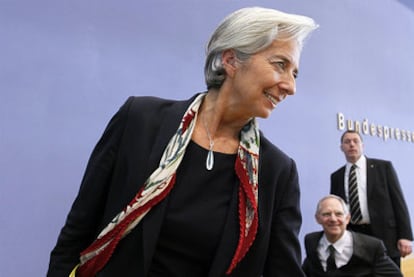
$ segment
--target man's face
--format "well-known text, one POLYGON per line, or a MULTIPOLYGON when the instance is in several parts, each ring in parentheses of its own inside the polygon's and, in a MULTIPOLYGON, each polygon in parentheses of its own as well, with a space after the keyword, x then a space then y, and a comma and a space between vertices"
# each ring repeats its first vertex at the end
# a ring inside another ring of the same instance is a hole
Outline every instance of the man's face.
POLYGON ((346 133, 343 138, 342 141, 340 148, 344 153, 347 161, 351 163, 355 163, 361 156, 363 153, 363 144, 360 137, 357 133, 346 133))
POLYGON ((326 236, 329 241, 333 243, 342 237, 350 220, 350 213, 346 214, 341 203, 338 199, 332 198, 327 198, 320 203, 319 210, 315 216, 318 223, 322 226, 326 236))

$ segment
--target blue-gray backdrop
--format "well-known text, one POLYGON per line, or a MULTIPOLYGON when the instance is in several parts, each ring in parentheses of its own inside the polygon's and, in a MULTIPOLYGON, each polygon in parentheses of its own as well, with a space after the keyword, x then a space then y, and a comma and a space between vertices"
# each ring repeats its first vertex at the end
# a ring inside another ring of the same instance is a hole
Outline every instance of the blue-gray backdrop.
MULTIPOLYGON (((79 186, 88 157, 109 119, 129 95, 152 95, 180 99, 186 98, 196 92, 204 90, 203 71, 205 43, 220 20, 233 10, 247 6, 264 6, 312 16, 321 27, 312 35, 303 52, 296 96, 289 98, 277 108, 269 119, 260 121, 262 130, 277 145, 297 161, 300 176, 304 222, 301 235, 319 228, 313 217, 315 202, 329 191, 329 174, 344 163, 343 153, 339 151, 339 137, 342 132, 337 126, 337 114, 342 113, 350 122, 367 120, 376 126, 386 126, 414 132, 413 110, 414 96, 414 23, 413 4, 408 0, 345 0, 341 1, 321 0, 281 0, 277 1, 221 0, 198 1, 192 0, 171 1, 165 0, 118 1, 112 0, 78 0, 72 1, 50 0, 0 0, 0 276, 42 276, 46 272, 49 255, 79 186)), ((385 140, 375 135, 364 135, 367 156, 392 160, 398 172, 403 190, 407 198, 412 198, 414 190, 414 142, 394 139, 385 140)), ((409 202, 412 223, 414 212, 414 204, 409 202)))

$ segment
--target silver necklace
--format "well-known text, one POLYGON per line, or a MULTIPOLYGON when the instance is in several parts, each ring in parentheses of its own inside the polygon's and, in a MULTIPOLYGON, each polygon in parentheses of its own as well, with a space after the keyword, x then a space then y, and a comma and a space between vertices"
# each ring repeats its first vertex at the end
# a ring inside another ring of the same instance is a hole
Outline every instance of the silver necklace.
POLYGON ((206 169, 210 171, 211 170, 213 169, 214 163, 214 153, 213 151, 214 141, 212 138, 207 125, 205 121, 205 119, 203 116, 203 124, 207 134, 209 141, 209 149, 206 160, 206 169))

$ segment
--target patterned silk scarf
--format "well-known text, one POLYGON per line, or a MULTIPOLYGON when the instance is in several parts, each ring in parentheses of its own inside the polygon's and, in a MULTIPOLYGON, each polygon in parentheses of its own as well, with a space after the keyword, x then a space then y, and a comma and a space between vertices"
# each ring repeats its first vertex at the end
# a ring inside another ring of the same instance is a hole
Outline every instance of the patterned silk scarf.
MULTIPOLYGON (((84 277, 93 276, 103 268, 110 258, 119 241, 131 231, 153 207, 165 198, 174 186, 177 169, 182 161, 186 148, 191 138, 197 117, 197 113, 205 94, 200 94, 189 106, 175 134, 169 142, 162 156, 159 166, 150 176, 136 195, 123 211, 118 214, 101 232, 93 243, 80 254, 80 264, 74 268, 70 276, 84 277)), ((259 144, 260 138, 256 120, 253 119, 241 129, 240 141, 235 166, 235 170, 240 182, 238 197, 239 197, 239 210, 240 236, 236 250, 226 274, 230 274, 235 267, 245 255, 254 241, 257 232, 258 220, 257 208, 258 192, 258 170, 259 144)))

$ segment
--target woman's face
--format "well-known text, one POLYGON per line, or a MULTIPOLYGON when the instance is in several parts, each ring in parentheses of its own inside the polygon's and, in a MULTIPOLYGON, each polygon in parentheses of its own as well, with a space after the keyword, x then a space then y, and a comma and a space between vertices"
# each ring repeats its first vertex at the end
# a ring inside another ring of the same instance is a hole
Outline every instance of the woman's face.
POLYGON ((296 41, 290 40, 288 41, 275 41, 267 48, 253 55, 246 62, 238 62, 233 77, 231 78, 234 97, 233 99, 244 116, 267 118, 275 107, 288 95, 294 95, 296 87, 295 80, 297 75, 300 56, 300 50, 296 41))

